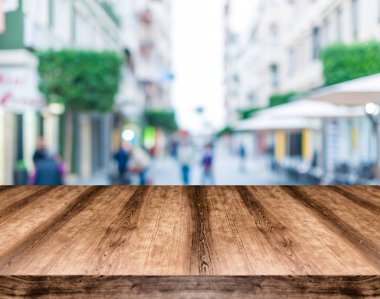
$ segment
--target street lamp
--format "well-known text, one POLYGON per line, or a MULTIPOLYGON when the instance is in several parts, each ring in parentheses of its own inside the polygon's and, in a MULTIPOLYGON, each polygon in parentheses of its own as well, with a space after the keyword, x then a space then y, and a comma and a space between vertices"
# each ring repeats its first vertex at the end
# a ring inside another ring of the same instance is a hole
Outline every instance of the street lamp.
POLYGON ((59 116, 60 115, 64 114, 65 110, 65 105, 61 103, 50 103, 48 107, 48 111, 53 115, 59 116))
POLYGON ((378 104, 372 103, 367 103, 365 107, 365 111, 371 123, 373 131, 373 133, 375 136, 374 141, 375 139, 376 147, 376 166, 375 171, 376 179, 379 180, 380 178, 380 150, 379 121, 380 107, 378 104))
POLYGON ((380 106, 374 103, 367 103, 365 107, 366 114, 370 117, 374 117, 378 115, 379 115, 380 111, 380 106))

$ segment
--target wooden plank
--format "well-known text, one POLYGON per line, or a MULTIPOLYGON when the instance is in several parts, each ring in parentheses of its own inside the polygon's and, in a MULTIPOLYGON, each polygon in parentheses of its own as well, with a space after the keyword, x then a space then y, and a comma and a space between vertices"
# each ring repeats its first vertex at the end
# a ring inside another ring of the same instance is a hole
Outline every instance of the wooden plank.
POLYGON ((132 298, 144 299, 201 298, 219 298, 224 299, 249 298, 378 298, 380 294, 380 278, 376 276, 308 276, 204 276, 167 276, 163 277, 155 276, 53 276, 45 277, 14 276, 10 277, 0 277, 0 298, 13 297, 64 298, 132 298))
POLYGON ((380 270, 380 226, 379 215, 374 211, 372 212, 336 193, 332 194, 328 188, 306 187, 282 187, 283 190, 294 199, 301 203, 312 211, 313 215, 321 218, 325 224, 335 231, 337 237, 343 237, 353 245, 351 246, 358 251, 380 270))
MULTIPOLYGON (((17 262, 21 261, 29 252, 42 243, 47 238, 54 235, 66 222, 71 220, 74 216, 82 211, 95 198, 98 193, 106 191, 106 189, 99 187, 87 187, 83 193, 81 193, 79 197, 75 197, 71 202, 62 209, 61 209, 57 215, 50 215, 49 219, 44 218, 48 211, 41 212, 41 209, 35 218, 42 217, 47 220, 41 222, 40 224, 32 230, 13 246, 1 247, 2 253, 0 256, 0 273, 9 274, 8 268, 17 267, 17 262)), ((58 203, 57 198, 54 198, 56 203, 58 203)), ((19 217, 19 221, 25 220, 19 217)), ((1 236, 2 240, 3 236, 1 236)))
MULTIPOLYGON (((27 272, 31 275, 65 275, 86 274, 103 268, 106 263, 107 255, 110 251, 100 253, 101 248, 97 246, 100 241, 106 234, 108 228, 125 203, 137 189, 131 188, 123 191, 116 187, 110 187, 102 196, 98 195, 93 197, 91 202, 87 202, 88 206, 72 216, 71 221, 63 222, 61 227, 57 228, 56 232, 39 240, 39 244, 28 251, 18 263, 9 268, 5 273, 20 274, 27 272), (90 269, 90 265, 95 267, 90 269)), ((87 200, 84 193, 75 198, 74 204, 78 204, 82 200, 87 200)), ((68 210, 64 210, 59 213, 64 215, 68 210)))
POLYGON ((0 188, 0 195, 2 199, 0 202, 0 219, 9 214, 13 211, 16 211, 26 206, 31 203, 42 195, 47 192, 55 189, 54 187, 32 186, 34 187, 28 186, 18 186, 20 187, 12 186, 8 186, 0 188))
POLYGON ((317 215, 313 214, 309 208, 284 192, 283 187, 270 186, 268 187, 248 187, 252 194, 259 198, 261 203, 269 210, 274 212, 277 219, 287 232, 288 238, 288 242, 284 241, 282 246, 294 248, 291 253, 297 255, 301 263, 293 259, 296 263, 291 269, 293 274, 302 273, 294 267, 298 264, 306 265, 306 275, 354 275, 360 273, 369 275, 379 273, 379 268, 375 267, 371 262, 353 247, 351 243, 333 230, 317 215))
MULTIPOLYGON (((1 258, 5 252, 12 251, 15 246, 19 246, 25 238, 29 238, 31 232, 44 224, 44 222, 51 218, 64 209, 68 203, 74 201, 77 194, 86 189, 82 188, 76 188, 60 187, 62 188, 57 188, 50 192, 46 192, 45 195, 41 195, 38 199, 29 205, 13 211, 12 213, 6 213, 0 220, 0 229, 1 233, 0 238, 0 261, 1 263, 1 258)), ((0 202, 4 200, 2 196, 0 202)), ((35 191, 29 194, 35 194, 35 191)), ((19 199, 17 196, 16 198, 17 202, 19 199)), ((24 192, 19 193, 24 195, 24 192)), ((6 201, 8 198, 4 197, 6 201)))

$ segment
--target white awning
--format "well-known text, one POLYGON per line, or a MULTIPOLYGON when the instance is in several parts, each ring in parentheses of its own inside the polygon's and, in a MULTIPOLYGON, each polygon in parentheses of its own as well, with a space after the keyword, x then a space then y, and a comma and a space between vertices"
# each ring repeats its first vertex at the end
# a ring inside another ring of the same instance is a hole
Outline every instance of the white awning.
POLYGON ((232 126, 234 131, 241 132, 266 131, 275 131, 279 130, 290 131, 299 131, 305 129, 310 129, 319 130, 321 127, 321 123, 319 120, 303 118, 274 118, 263 116, 259 117, 261 116, 238 122, 232 126))
POLYGON ((323 88, 319 89, 312 93, 309 97, 315 100, 328 102, 338 104, 352 106, 364 105, 368 103, 380 103, 380 73, 375 75, 369 76, 358 79, 353 80, 323 88))
POLYGON ((291 117, 318 118, 316 119, 325 118, 352 118, 361 117, 365 116, 365 111, 364 107, 350 107, 332 104, 330 103, 313 100, 300 100, 281 105, 261 111, 256 114, 258 116, 265 116, 275 118, 287 118, 291 117))

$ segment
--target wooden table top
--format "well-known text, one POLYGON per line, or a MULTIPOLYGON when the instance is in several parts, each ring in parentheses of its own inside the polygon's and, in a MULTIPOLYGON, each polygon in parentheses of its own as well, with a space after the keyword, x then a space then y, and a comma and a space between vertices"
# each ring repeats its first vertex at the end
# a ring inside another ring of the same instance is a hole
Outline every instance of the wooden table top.
POLYGON ((375 284, 379 292, 380 258, 380 187, 281 187, 277 186, 259 187, 102 187, 95 186, 61 187, 5 187, 0 187, 0 275, 10 275, 63 276, 67 275, 168 276, 208 275, 212 279, 216 276, 285 276, 289 275, 336 276, 366 276, 376 275, 375 284))

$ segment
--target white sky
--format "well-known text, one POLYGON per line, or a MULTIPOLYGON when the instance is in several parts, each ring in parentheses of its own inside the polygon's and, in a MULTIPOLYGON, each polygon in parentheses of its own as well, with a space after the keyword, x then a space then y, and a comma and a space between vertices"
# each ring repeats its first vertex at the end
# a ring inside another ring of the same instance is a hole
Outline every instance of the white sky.
MULTIPOLYGON (((214 128, 219 128, 224 125, 225 115, 223 81, 223 59, 224 25, 223 20, 224 8, 224 0, 173 0, 173 52, 174 70, 176 77, 173 90, 173 103, 177 111, 178 120, 181 126, 192 131, 201 131, 205 121, 211 123, 214 128), (204 107, 205 111, 203 119, 198 116, 194 110, 198 107, 204 107)), ((257 0, 232 0, 233 28, 240 33, 247 30, 254 14, 254 8, 257 0)))

